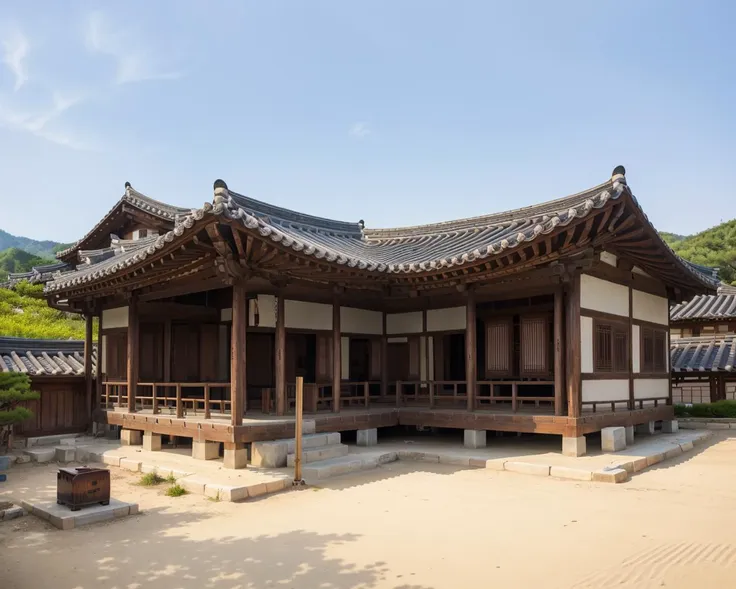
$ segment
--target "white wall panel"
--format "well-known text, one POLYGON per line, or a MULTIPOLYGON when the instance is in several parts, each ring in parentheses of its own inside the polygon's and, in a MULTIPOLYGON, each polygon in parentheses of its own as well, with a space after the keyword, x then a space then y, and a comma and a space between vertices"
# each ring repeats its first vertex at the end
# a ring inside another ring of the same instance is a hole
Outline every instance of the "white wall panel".
POLYGON ((634 379, 634 393, 635 399, 652 398, 667 398, 669 395, 669 378, 664 378, 662 379, 634 379))
POLYGON ((383 312, 348 307, 340 307, 341 323, 340 327, 342 333, 366 334, 379 335, 383 334, 383 312))
POLYGON ((616 267, 618 258, 615 254, 608 252, 603 251, 600 255, 600 260, 605 263, 611 266, 616 267))
POLYGON ((640 366, 641 368, 640 333, 640 327, 637 325, 632 325, 632 364, 633 372, 637 373, 641 372, 640 366))
POLYGON ((582 398, 583 402, 587 402, 624 401, 629 399, 629 381, 625 379, 610 380, 582 380, 582 398))
POLYGON ((398 334, 421 333, 423 329, 422 311, 405 313, 391 314, 387 314, 387 334, 398 334))
POLYGON ((442 331, 465 330, 466 326, 466 308, 462 306, 450 308, 427 310, 427 332, 442 331))
MULTIPOLYGON (((107 336, 102 334, 101 339, 101 353, 100 351, 101 356, 97 359, 101 364, 101 373, 104 374, 106 373, 106 362, 107 336)), ((104 322, 103 324, 103 330, 104 328, 104 322)))
POLYGON ((106 329, 128 327, 129 317, 129 311, 128 307, 117 307, 119 308, 106 309, 102 311, 102 320, 103 330, 106 329))
POLYGON ((632 297, 633 309, 632 317, 635 319, 657 323, 664 325, 668 325, 669 315, 669 303, 666 298, 654 295, 633 289, 632 297))
POLYGON ((286 328, 317 330, 323 330, 327 331, 332 330, 332 317, 333 309, 331 305, 299 301, 285 300, 285 324, 286 328))
POLYGON ((420 336, 420 380, 428 380, 427 351, 427 338, 424 336, 420 336))
POLYGON ((583 274, 581 277, 581 307, 585 309, 589 309, 628 317, 629 313, 628 294, 628 287, 594 277, 589 275, 583 274))
POLYGON ((593 320, 589 317, 581 316, 580 321, 581 335, 581 373, 592 373, 594 370, 593 355, 593 320))

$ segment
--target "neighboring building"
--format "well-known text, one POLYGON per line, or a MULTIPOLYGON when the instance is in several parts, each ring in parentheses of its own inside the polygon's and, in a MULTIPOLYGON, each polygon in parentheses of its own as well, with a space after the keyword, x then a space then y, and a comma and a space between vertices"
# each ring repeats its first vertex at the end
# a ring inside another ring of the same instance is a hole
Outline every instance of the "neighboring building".
POLYGON ((212 455, 211 445, 223 442, 226 467, 244 466, 247 442, 293 436, 293 422, 263 417, 293 414, 296 377, 305 379, 305 407, 319 432, 364 429, 398 425, 470 429, 469 439, 483 440, 482 430, 556 434, 562 436, 565 453, 584 454, 585 435, 612 425, 631 425, 673 418, 668 359, 669 302, 716 291, 715 281, 678 257, 665 245, 629 190, 621 166, 607 182, 578 194, 505 213, 415 227, 370 230, 360 223, 334 221, 284 209, 230 191, 221 179, 214 183, 214 200, 193 211, 152 201, 126 185, 126 194, 93 231, 59 257, 78 266, 45 286, 49 305, 62 309, 100 317, 101 353, 95 420, 143 432, 153 448, 162 434, 189 437, 203 454, 212 455))
POLYGON ((673 397, 675 403, 692 403, 711 402, 724 399, 736 400, 736 287, 721 284, 716 295, 699 295, 686 302, 673 306, 670 311, 671 333, 670 353, 673 376, 673 397))
MULTIPOLYGON (((84 353, 84 341, 74 340, 43 340, 9 337, 0 337, 0 372, 20 372, 30 375, 32 389, 40 393, 40 398, 27 404, 34 415, 30 420, 14 427, 15 434, 34 436, 85 431, 90 424, 91 410, 91 388, 88 396, 85 378, 84 353)), ((93 349, 91 353, 91 379, 96 371, 96 353, 93 349)))
POLYGON ((74 266, 62 261, 44 265, 34 266, 29 272, 9 273, 6 281, 0 284, 1 288, 12 288, 20 282, 26 281, 32 284, 45 284, 54 278, 55 275, 67 271, 72 270, 74 266))

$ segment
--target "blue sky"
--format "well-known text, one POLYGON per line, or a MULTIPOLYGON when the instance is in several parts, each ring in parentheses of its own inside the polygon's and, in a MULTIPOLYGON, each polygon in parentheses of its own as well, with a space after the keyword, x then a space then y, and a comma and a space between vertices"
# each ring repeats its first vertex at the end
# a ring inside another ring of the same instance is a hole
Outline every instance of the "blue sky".
POLYGON ((736 43, 732 34, 736 5, 726 2, 628 1, 604 2, 336 1, 249 2, 133 1, 124 2, 3 2, 0 11, 0 227, 15 234, 69 242, 81 236, 119 199, 126 181, 149 196, 184 206, 198 206, 212 198, 212 182, 221 176, 232 189, 261 200, 323 216, 356 221, 363 218, 369 227, 417 224, 515 208, 577 192, 606 180, 616 165, 625 164, 630 185, 658 229, 692 233, 736 216, 732 171, 736 153, 736 43))

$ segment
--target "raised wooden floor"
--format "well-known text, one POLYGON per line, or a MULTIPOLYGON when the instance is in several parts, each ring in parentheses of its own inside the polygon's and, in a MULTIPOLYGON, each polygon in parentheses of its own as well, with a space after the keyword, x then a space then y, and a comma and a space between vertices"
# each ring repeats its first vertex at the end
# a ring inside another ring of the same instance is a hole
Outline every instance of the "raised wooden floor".
MULTIPOLYGON (((572 437, 600 431, 603 427, 633 425, 652 421, 674 419, 673 406, 661 405, 642 409, 584 413, 579 419, 555 415, 549 410, 538 408, 514 412, 501 409, 470 412, 464 410, 415 407, 380 407, 364 409, 347 409, 337 413, 322 412, 304 415, 304 420, 314 420, 317 432, 345 431, 402 425, 562 435, 572 437)), ((212 415, 209 420, 197 415, 180 418, 159 413, 154 416, 150 410, 131 413, 121 410, 100 410, 94 415, 97 422, 120 426, 124 428, 191 438, 198 441, 247 442, 278 439, 292 437, 294 433, 294 416, 281 417, 250 412, 244 417, 242 425, 232 426, 228 415, 212 415)))

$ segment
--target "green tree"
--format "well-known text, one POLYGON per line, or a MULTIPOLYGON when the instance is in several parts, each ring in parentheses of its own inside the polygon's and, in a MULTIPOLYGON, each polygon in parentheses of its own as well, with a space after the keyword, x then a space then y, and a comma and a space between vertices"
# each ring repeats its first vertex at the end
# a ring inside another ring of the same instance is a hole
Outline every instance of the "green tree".
POLYGON ((10 372, 0 372, 0 450, 7 450, 12 434, 14 425, 21 423, 33 416, 32 412, 20 404, 39 398, 39 393, 31 390, 30 378, 26 374, 10 372))

